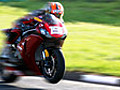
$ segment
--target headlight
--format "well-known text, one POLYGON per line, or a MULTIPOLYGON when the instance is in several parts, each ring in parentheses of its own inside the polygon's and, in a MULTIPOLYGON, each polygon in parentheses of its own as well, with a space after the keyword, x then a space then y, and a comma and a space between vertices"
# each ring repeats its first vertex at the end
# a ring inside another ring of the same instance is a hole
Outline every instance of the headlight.
POLYGON ((49 33, 49 32, 44 29, 41 28, 40 30, 41 34, 47 37, 48 38, 52 38, 52 37, 49 33))
POLYGON ((46 30, 41 28, 40 31, 42 35, 46 35, 46 30))

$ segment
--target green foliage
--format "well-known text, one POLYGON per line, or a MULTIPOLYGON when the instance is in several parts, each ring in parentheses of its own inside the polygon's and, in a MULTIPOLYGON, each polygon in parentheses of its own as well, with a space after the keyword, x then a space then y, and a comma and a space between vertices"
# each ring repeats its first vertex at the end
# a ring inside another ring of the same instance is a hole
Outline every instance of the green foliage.
POLYGON ((105 3, 111 2, 115 2, 119 0, 87 0, 85 1, 94 2, 107 2, 105 3))
POLYGON ((74 22, 79 21, 86 22, 99 23, 113 25, 120 25, 120 20, 119 22, 120 14, 119 16, 120 12, 119 11, 120 7, 119 2, 105 3, 99 3, 95 2, 97 3, 87 2, 83 2, 77 1, 79 2, 69 2, 69 4, 66 2, 64 2, 65 10, 65 15, 64 17, 65 21, 70 22, 74 22))
MULTIPOLYGON (((95 4, 94 2, 93 4, 93 0, 65 0, 50 0, 52 1, 58 1, 63 4, 64 8, 65 8, 65 12, 64 17, 65 22, 78 22, 80 21, 85 22, 100 23, 104 24, 115 25, 119 26, 120 24, 120 19, 119 21, 120 15, 120 11, 119 13, 120 5, 119 6, 120 2, 119 0, 109 0, 112 2, 108 3, 104 2, 101 1, 106 1, 108 0, 96 0, 95 4), (98 2, 96 1, 100 1, 102 2, 98 2)), ((12 7, 21 8, 29 12, 31 12, 33 10, 39 9, 43 7, 43 6, 46 2, 51 1, 49 0, 26 0, 23 2, 6 2, 0 3, 1 5, 8 6, 12 7)))

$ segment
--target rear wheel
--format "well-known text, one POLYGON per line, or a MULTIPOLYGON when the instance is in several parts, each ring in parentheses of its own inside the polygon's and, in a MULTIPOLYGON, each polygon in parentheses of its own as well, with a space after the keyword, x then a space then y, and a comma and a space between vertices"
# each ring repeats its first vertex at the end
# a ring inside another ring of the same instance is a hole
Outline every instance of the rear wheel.
POLYGON ((63 55, 60 49, 50 49, 49 51, 48 49, 49 57, 46 57, 46 59, 42 61, 42 70, 43 74, 47 81, 51 83, 55 83, 59 82, 62 78, 64 74, 65 70, 65 60, 63 55))
POLYGON ((17 76, 12 72, 8 70, 4 67, 1 65, 0 66, 1 70, 0 68, 0 75, 2 80, 4 80, 4 82, 8 83, 16 81, 18 78, 18 76, 17 76))

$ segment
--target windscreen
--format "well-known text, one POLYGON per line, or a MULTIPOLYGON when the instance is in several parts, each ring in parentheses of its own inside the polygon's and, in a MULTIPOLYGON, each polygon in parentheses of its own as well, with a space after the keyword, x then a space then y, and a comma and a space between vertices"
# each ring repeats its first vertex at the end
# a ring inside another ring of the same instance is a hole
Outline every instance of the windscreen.
POLYGON ((46 14, 43 16, 43 20, 49 24, 57 24, 58 20, 59 19, 54 16, 55 15, 50 14, 46 14))

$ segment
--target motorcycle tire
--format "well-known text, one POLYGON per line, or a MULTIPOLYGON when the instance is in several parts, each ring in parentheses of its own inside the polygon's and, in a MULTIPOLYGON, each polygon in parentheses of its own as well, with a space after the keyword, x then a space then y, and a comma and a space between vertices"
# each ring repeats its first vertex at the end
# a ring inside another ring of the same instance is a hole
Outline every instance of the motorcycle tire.
POLYGON ((15 81, 17 80, 17 76, 13 74, 8 75, 10 76, 1 76, 2 80, 6 83, 16 82, 15 81))
POLYGON ((47 70, 47 67, 44 65, 44 63, 42 64, 42 71, 45 78, 47 81, 50 82, 50 83, 55 84, 58 83, 63 78, 64 75, 64 72, 65 72, 65 60, 61 50, 60 49, 51 49, 51 50, 48 50, 50 56, 49 57, 51 57, 51 60, 50 60, 52 63, 51 64, 52 65, 51 68, 47 70), (49 70, 49 72, 51 71, 51 73, 48 73, 48 70, 49 70))
POLYGON ((10 73, 6 71, 5 71, 4 67, 0 66, 1 67, 0 74, 1 78, 5 83, 9 83, 14 82, 18 79, 18 75, 17 77, 14 73, 10 73))

